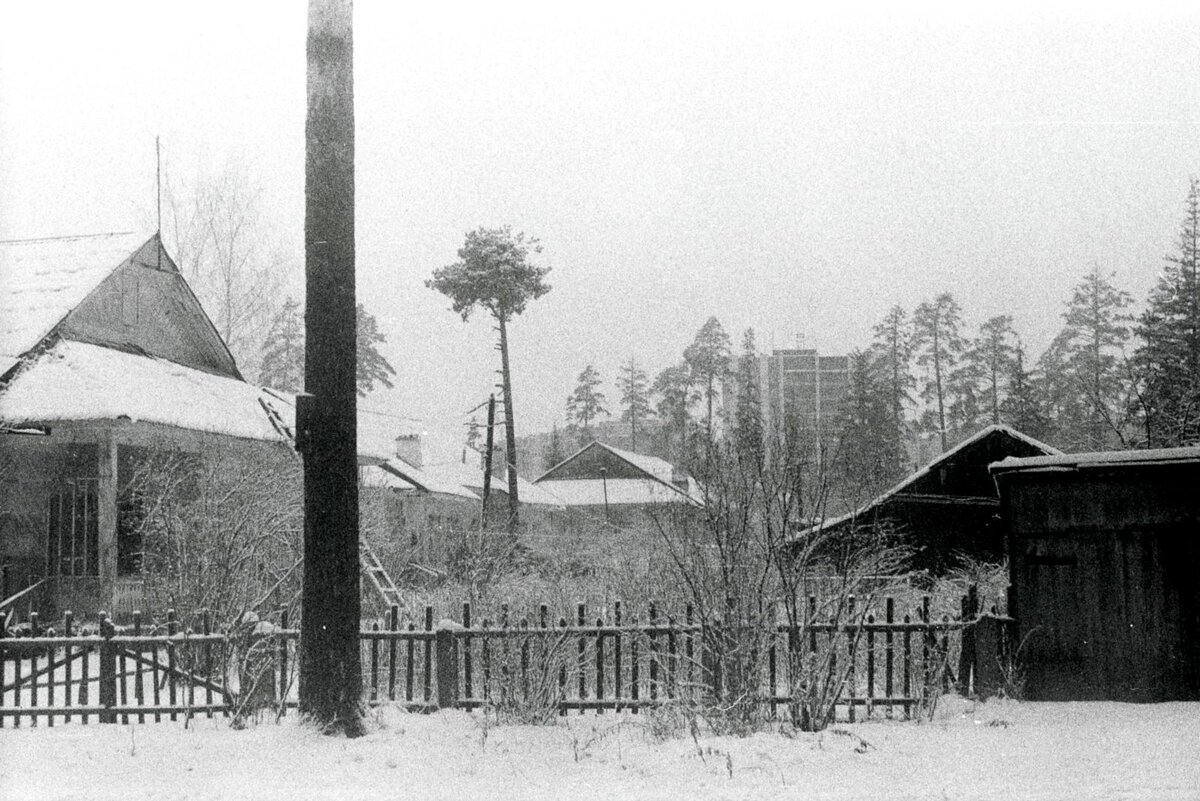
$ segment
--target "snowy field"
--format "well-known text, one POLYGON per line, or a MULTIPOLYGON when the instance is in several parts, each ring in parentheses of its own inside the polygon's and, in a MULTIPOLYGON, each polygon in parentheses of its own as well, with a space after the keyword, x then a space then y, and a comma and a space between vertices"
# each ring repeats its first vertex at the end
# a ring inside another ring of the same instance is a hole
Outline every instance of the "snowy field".
POLYGON ((388 709, 372 714, 372 733, 357 740, 324 737, 293 719, 233 732, 224 719, 201 719, 185 730, 182 723, 104 726, 79 724, 0 729, 0 799, 506 799, 886 799, 1200 799, 1200 703, 1129 705, 1111 703, 1039 704, 996 701, 980 704, 947 697, 932 723, 873 722, 839 726, 818 735, 759 734, 745 739, 686 734, 663 741, 653 738, 644 718, 608 715, 572 717, 550 727, 484 727, 480 718, 456 711, 425 716, 388 709))

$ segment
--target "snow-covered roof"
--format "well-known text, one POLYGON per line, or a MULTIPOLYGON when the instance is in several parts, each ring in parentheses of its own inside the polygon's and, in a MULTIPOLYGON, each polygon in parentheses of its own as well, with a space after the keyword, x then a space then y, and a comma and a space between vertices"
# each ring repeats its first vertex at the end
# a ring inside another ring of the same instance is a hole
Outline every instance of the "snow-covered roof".
POLYGON ((1119 465, 1156 465, 1178 463, 1200 462, 1200 446, 1176 448, 1096 452, 1029 457, 1008 457, 989 466, 991 473, 1000 473, 1018 470, 1063 470, 1097 468, 1119 465))
MULTIPOLYGON (((480 494, 483 483, 483 470, 469 461, 465 463, 454 461, 425 465, 423 469, 427 475, 435 476, 443 481, 460 485, 480 494)), ((526 479, 518 474, 517 478, 519 499, 522 504, 541 505, 561 507, 565 503, 552 492, 526 479)), ((507 479, 502 477, 492 477, 491 492, 507 494, 507 479)))
POLYGON ((995 433, 1002 432, 1043 452, 1055 456, 1061 456, 1062 452, 1058 449, 1040 441, 1004 424, 994 424, 986 427, 944 452, 888 490, 852 512, 826 520, 801 532, 796 536, 801 537, 815 530, 822 530, 868 514, 870 510, 889 499, 897 495, 929 474, 941 465, 969 447, 995 433))
POLYGON ((0 395, 0 422, 13 427, 60 422, 127 419, 255 440, 284 441, 290 436, 291 416, 274 395, 240 380, 218 376, 161 359, 73 341, 61 341, 19 370, 0 395))
POLYGON ((549 489, 565 506, 600 506, 606 503, 611 506, 700 503, 697 495, 683 493, 679 489, 654 479, 546 479, 536 486, 549 489))
POLYGON ((38 344, 67 314, 77 306, 108 276, 150 239, 148 234, 121 233, 44 239, 0 242, 0 376, 8 371, 22 355, 38 344))
POLYGON ((438 472, 415 467, 406 461, 398 457, 392 457, 382 464, 380 468, 400 478, 414 488, 433 493, 438 493, 460 497, 474 501, 478 501, 480 497, 462 484, 446 477, 438 472))

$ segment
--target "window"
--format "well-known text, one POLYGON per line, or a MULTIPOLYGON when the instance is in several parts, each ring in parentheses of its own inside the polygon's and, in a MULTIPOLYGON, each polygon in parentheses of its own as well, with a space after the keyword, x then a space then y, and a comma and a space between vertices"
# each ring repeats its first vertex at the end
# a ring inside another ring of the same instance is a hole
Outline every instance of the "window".
POLYGON ((47 574, 54 576, 99 576, 98 550, 98 479, 74 479, 62 482, 49 500, 47 549, 47 574))

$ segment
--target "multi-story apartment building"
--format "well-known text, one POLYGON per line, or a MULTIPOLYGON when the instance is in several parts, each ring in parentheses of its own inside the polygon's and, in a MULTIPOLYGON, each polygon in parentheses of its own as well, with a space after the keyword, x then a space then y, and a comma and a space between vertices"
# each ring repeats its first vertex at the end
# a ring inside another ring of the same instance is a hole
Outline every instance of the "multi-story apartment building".
MULTIPOLYGON (((795 425, 815 438, 817 443, 831 447, 849 382, 849 358, 845 356, 822 356, 814 349, 780 349, 758 357, 758 375, 764 429, 770 437, 788 429, 789 425, 795 425)), ((724 406, 727 420, 732 420, 736 412, 736 389, 731 380, 724 388, 724 406)))

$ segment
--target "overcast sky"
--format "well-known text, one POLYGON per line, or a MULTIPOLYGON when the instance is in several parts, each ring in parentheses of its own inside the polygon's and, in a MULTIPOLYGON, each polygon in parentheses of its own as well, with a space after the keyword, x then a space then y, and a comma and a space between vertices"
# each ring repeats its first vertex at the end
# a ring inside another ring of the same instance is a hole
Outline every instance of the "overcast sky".
MULTIPOLYGON (((518 434, 550 429, 585 364, 599 368, 615 412, 617 366, 632 357, 651 374, 674 362, 708 316, 717 315, 736 343, 745 327, 755 328, 762 350, 802 343, 836 355, 869 344, 872 324, 894 303, 908 308, 944 289, 959 297, 969 330, 990 315, 1009 312, 1032 350, 1039 353, 1054 334, 1072 285, 1097 265, 1141 301, 1177 235, 1189 176, 1200 173, 1200 13, 1182 4, 1036 11, 1005 4, 1005 14, 969 15, 934 6, 899 15, 880 6, 830 5, 785 13, 777 6, 616 4, 457 6, 455 12, 360 0, 355 9, 358 291, 389 337, 386 354, 399 372, 396 390, 374 394, 364 405, 416 418, 429 430, 454 430, 490 390, 498 360, 485 318, 465 324, 423 282, 434 268, 452 262, 467 229, 507 224, 541 238, 553 289, 511 327, 518 434)), ((295 294, 303 287, 303 144, 306 12, 304 3, 3 3, 0 22, 0 239, 146 228, 154 220, 154 135, 162 135, 166 170, 183 180, 234 163, 262 188, 263 235, 281 243, 295 294)))

